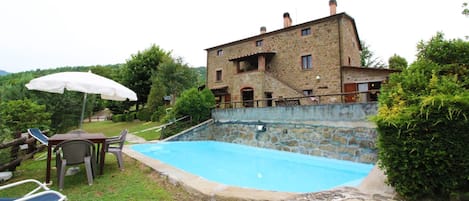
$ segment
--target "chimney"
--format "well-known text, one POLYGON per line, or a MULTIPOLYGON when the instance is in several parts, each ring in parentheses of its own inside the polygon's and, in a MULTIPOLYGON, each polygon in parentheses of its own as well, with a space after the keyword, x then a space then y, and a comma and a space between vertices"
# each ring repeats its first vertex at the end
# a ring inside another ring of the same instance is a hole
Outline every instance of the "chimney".
POLYGON ((262 34, 266 33, 266 27, 264 26, 263 25, 260 29, 260 34, 262 34))
POLYGON ((284 24, 284 28, 290 27, 292 24, 292 19, 290 17, 289 13, 287 12, 283 14, 284 24))
POLYGON ((330 15, 334 15, 336 14, 336 10, 337 4, 336 0, 329 0, 330 11, 330 15))

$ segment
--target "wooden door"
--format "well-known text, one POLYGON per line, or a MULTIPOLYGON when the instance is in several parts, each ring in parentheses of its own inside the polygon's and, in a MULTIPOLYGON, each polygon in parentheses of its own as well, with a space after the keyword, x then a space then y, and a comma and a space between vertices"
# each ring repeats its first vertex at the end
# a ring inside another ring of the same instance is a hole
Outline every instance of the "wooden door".
POLYGON ((226 94, 224 98, 225 104, 225 108, 232 108, 231 100, 231 96, 232 95, 228 94, 227 95, 226 94))
MULTIPOLYGON (((347 84, 344 84, 344 92, 346 93, 350 93, 357 92, 357 84, 355 83, 351 83, 347 84)), ((349 102, 355 102, 356 100, 356 94, 351 94, 343 96, 345 97, 345 101, 346 103, 349 102)))

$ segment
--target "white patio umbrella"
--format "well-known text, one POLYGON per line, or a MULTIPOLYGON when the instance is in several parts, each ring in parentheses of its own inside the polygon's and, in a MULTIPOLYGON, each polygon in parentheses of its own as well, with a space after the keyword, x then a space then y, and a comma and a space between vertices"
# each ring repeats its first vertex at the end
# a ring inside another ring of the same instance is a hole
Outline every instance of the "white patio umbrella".
POLYGON ((64 90, 83 92, 84 96, 82 111, 80 119, 80 129, 82 124, 86 102, 87 94, 100 94, 102 99, 120 101, 124 101, 128 99, 131 101, 137 101, 137 96, 135 92, 120 84, 110 79, 94 74, 90 71, 88 72, 66 72, 56 73, 33 79, 25 85, 30 90, 36 90, 54 93, 58 93, 63 94, 64 90))

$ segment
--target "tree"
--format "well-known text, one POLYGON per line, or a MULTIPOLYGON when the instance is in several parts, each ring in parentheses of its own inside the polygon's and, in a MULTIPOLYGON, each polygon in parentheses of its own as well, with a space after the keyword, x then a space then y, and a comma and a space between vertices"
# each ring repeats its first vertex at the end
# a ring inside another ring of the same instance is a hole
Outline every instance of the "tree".
POLYGON ((155 45, 153 45, 142 52, 139 51, 136 55, 131 55, 131 59, 127 60, 124 70, 124 84, 137 93, 138 98, 137 105, 137 111, 140 104, 146 103, 150 89, 152 85, 151 80, 152 75, 156 72, 160 64, 171 60, 170 53, 171 52, 167 52, 155 45))
MULTIPOLYGON (((64 94, 56 94, 38 91, 31 91, 24 87, 31 79, 45 75, 59 72, 70 71, 76 71, 85 72, 89 70, 102 76, 110 78, 118 82, 122 82, 124 75, 122 74, 123 64, 114 64, 116 65, 69 67, 62 67, 54 69, 38 70, 16 73, 9 74, 4 76, 0 76, 0 101, 6 102, 12 100, 23 100, 27 99, 32 100, 38 104, 46 106, 46 111, 51 114, 51 119, 50 128, 52 132, 63 132, 78 125, 81 112, 81 108, 83 99, 83 93, 75 92, 71 92, 66 90, 64 94)), ((88 94, 86 114, 91 114, 91 112, 99 110, 106 106, 115 110, 112 111, 123 111, 128 110, 133 103, 128 101, 122 102, 103 100, 97 97, 99 96, 88 94)))
POLYGON ((370 46, 368 45, 363 41, 361 41, 362 50, 361 53, 360 57, 361 65, 364 67, 383 67, 385 66, 383 61, 379 57, 375 57, 375 53, 370 50, 370 46))
POLYGON ((461 40, 445 40, 442 33, 438 33, 427 42, 420 42, 418 46, 418 59, 411 66, 400 73, 391 75, 388 83, 383 86, 380 96, 378 114, 373 118, 377 125, 378 135, 378 154, 380 167, 385 171, 388 181, 396 190, 401 195, 411 200, 420 200, 430 197, 436 200, 450 200, 448 196, 467 191, 469 184, 469 151, 467 147, 469 140, 469 72, 469 62, 467 56, 469 52, 469 43, 461 40))
POLYGON ((436 35, 427 42, 420 41, 417 47, 418 53, 417 55, 418 59, 427 59, 439 64, 443 65, 452 64, 461 64, 465 65, 469 64, 469 46, 465 45, 469 42, 463 41, 462 39, 444 40, 444 34, 439 31, 436 35))
POLYGON ((393 56, 389 58, 388 62, 389 64, 389 68, 392 69, 398 70, 402 70, 406 68, 407 68, 408 64, 405 58, 402 57, 396 54, 393 55, 393 56))
POLYGON ((43 129, 49 129, 50 125, 50 113, 46 112, 46 105, 39 105, 28 99, 24 100, 15 100, 3 102, 0 105, 0 116, 2 117, 2 121, 7 129, 15 133, 22 132, 26 132, 26 128, 31 128, 33 127, 43 129))
POLYGON ((193 70, 183 63, 181 59, 177 59, 176 61, 169 61, 161 64, 156 72, 153 77, 153 81, 150 92, 147 102, 147 105, 152 113, 156 110, 158 106, 163 106, 163 97, 171 95, 173 98, 179 96, 181 92, 185 90, 196 86, 197 82, 197 74, 193 70))
POLYGON ((463 8, 462 14, 468 16, 469 16, 469 8, 468 7, 469 3, 468 2, 464 2, 462 6, 463 8))
POLYGON ((165 86, 167 95, 172 95, 175 97, 179 95, 183 91, 192 87, 195 87, 197 82, 197 76, 194 71, 189 68, 186 64, 183 64, 181 59, 177 59, 176 61, 171 61, 163 63, 158 71, 157 76, 161 83, 165 86))
POLYGON ((192 70, 194 70, 198 78, 198 82, 197 84, 198 86, 203 85, 206 83, 206 67, 205 67, 201 66, 203 67, 192 68, 192 70))
POLYGON ((150 92, 148 98, 147 103, 147 107, 150 113, 152 114, 157 111, 158 107, 164 105, 164 101, 163 99, 165 95, 166 97, 166 88, 165 86, 159 78, 160 77, 155 77, 153 80, 150 92))
POLYGON ((191 88, 191 89, 184 91, 181 95, 176 101, 175 108, 175 112, 177 116, 183 116, 188 115, 192 117, 195 122, 200 122, 209 118, 210 118, 211 109, 215 106, 215 100, 214 96, 210 90, 206 88, 202 91, 198 91, 197 88, 191 88))

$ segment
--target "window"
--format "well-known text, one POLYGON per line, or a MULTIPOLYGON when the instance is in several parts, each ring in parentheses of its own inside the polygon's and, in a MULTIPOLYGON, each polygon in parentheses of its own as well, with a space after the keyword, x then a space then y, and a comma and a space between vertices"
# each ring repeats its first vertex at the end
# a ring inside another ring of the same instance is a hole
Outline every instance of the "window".
POLYGON ((301 30, 301 34, 302 36, 306 36, 311 34, 311 28, 306 28, 301 30))
POLYGON ((266 104, 267 107, 272 107, 273 104, 271 103, 273 103, 272 98, 272 92, 267 92, 263 93, 265 94, 265 99, 267 99, 266 104))
POLYGON ((303 90, 303 94, 306 96, 310 96, 313 95, 313 90, 309 89, 311 90, 303 90))
POLYGON ((379 91, 378 91, 381 87, 381 82, 370 82, 368 86, 369 90, 374 90, 369 93, 369 101, 378 101, 378 99, 379 91))
POLYGON ((302 68, 305 69, 312 69, 312 55, 304 55, 306 56, 302 56, 302 68))
POLYGON ((216 81, 221 81, 222 79, 222 70, 217 70, 216 73, 216 81))
POLYGON ((263 45, 263 40, 260 40, 256 41, 256 47, 259 47, 263 45))
POLYGON ((223 55, 223 51, 224 50, 220 49, 218 50, 217 51, 217 56, 222 56, 223 55))

